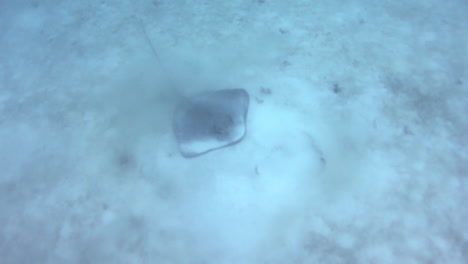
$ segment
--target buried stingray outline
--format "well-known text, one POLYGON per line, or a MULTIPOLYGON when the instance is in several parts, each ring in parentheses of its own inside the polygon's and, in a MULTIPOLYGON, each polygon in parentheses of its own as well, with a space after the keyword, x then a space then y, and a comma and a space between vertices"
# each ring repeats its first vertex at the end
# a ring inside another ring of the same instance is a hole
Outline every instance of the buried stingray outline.
MULTIPOLYGON (((182 99, 175 111, 173 118, 173 129, 178 145, 181 154, 186 158, 196 157, 214 150, 233 145, 240 142, 244 137, 246 133, 246 120, 250 101, 249 94, 243 89, 225 89, 207 92, 188 98, 182 99)), ((141 20, 138 20, 144 36, 161 70, 165 71, 159 56, 141 20)), ((176 87, 173 80, 166 75, 167 81, 172 88, 176 87)))
POLYGON ((174 113, 173 122, 173 129, 178 145, 180 152, 184 158, 189 158, 196 157, 217 149, 233 145, 240 142, 244 137, 246 133, 246 121, 249 105, 249 94, 243 89, 225 89, 206 92, 184 99, 178 104, 174 113))

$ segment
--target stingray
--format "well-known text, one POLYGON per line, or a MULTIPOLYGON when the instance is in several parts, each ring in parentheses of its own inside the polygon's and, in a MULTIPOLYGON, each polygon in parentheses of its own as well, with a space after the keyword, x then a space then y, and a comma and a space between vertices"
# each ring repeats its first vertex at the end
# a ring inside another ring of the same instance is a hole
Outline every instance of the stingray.
POLYGON ((195 157, 217 149, 233 145, 241 141, 245 135, 246 131, 246 120, 249 104, 249 95, 244 89, 226 89, 206 92, 188 98, 184 98, 177 106, 173 118, 173 128, 175 136, 177 140, 179 149, 183 157, 188 158, 195 157))

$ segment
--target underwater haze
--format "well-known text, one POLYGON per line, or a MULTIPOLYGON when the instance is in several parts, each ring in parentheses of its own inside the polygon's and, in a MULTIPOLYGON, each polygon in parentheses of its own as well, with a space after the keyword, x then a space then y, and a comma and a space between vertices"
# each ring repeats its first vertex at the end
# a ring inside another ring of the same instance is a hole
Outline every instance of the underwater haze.
POLYGON ((0 263, 5 264, 108 264, 314 264, 468 263, 468 34, 468 1, 460 0, 357 1, 267 0, 113 0, 18 0, 0 0, 0 263), (245 89, 250 99, 245 122, 246 133, 240 142, 187 159, 181 154, 173 128, 174 111, 180 101, 201 93, 225 89, 245 89))

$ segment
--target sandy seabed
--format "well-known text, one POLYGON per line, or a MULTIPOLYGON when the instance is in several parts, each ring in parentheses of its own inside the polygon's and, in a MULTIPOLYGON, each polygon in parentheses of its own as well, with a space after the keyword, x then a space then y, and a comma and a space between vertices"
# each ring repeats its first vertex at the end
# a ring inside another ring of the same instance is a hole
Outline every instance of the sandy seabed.
POLYGON ((2 264, 33 263, 188 263, 192 264, 399 263, 468 263, 468 131, 468 2, 460 0, 360 1, 312 1, 250 0, 216 1, 198 0, 108 1, 4 0, 0 2, 0 184, 0 255, 2 264), (246 137, 238 144, 187 160, 180 155, 171 126, 172 113, 179 98, 204 91, 241 87, 251 94, 246 137))

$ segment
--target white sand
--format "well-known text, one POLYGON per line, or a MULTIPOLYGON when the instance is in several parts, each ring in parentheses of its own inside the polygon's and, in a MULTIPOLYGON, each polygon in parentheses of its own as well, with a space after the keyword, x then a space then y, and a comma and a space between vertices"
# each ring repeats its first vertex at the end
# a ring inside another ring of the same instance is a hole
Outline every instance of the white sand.
POLYGON ((188 1, 177 0, 131 1, 0 1, 0 220, 0 264, 33 263, 234 263, 238 264, 341 263, 468 263, 468 117, 468 2, 460 0, 365 1, 284 1, 280 0, 188 1), (181 158, 171 128, 171 114, 178 97, 206 90, 243 87, 251 94, 247 135, 241 143, 192 159, 181 158), (146 37, 150 40, 157 54, 153 53, 146 37))

